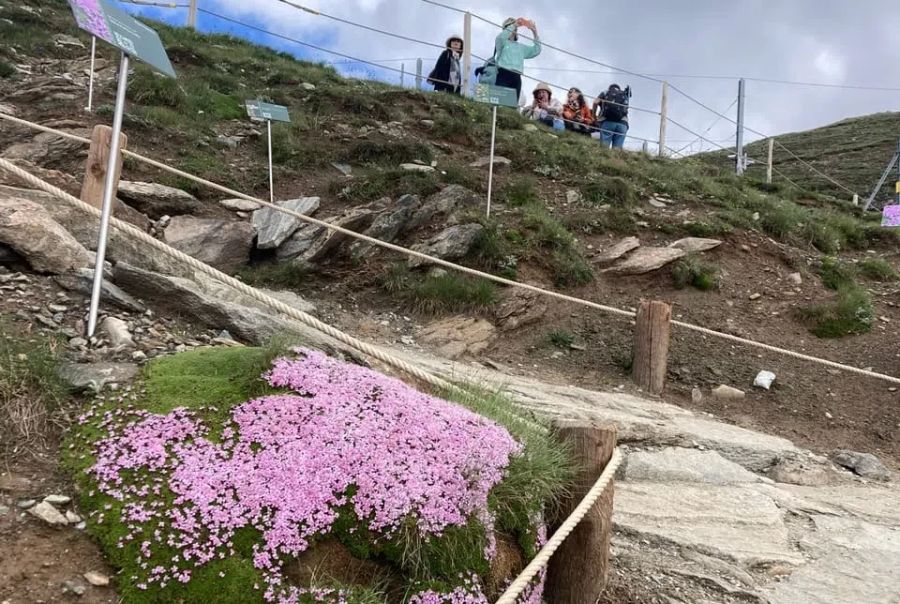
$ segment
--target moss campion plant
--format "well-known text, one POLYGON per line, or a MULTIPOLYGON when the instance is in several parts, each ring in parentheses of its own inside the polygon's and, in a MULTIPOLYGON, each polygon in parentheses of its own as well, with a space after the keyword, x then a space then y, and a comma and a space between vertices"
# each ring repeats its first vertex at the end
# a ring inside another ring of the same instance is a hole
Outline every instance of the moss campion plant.
MULTIPOLYGON (((199 413, 179 406, 164 415, 128 406, 91 410, 79 420, 83 430, 93 431, 92 461, 85 472, 90 478, 89 498, 101 497, 106 503, 90 512, 92 528, 115 526, 115 547, 132 557, 125 582, 152 601, 164 600, 223 563, 242 554, 252 562, 255 595, 244 600, 289 603, 354 602, 352 591, 328 585, 300 586, 289 582, 284 570, 287 564, 350 521, 346 532, 383 558, 392 558, 410 538, 423 542, 437 540, 452 532, 478 527, 482 569, 489 568, 496 551, 492 490, 504 480, 509 466, 525 449, 503 427, 458 405, 421 393, 396 380, 359 366, 343 363, 316 351, 297 349, 297 358, 278 358, 264 380, 278 392, 236 405, 218 426, 202 420, 199 413)), ((487 604, 482 576, 433 572, 413 577, 404 600, 412 604, 487 604)), ((532 585, 521 601, 528 604, 540 602, 543 580, 532 585)), ((534 517, 532 537, 538 546, 547 538, 539 519, 534 517)), ((216 572, 225 581, 227 567, 216 572)))

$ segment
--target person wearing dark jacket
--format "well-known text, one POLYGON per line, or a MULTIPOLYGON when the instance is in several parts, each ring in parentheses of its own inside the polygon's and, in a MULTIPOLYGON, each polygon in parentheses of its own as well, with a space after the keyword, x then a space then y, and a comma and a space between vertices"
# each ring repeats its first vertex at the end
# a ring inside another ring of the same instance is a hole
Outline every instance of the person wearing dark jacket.
POLYGON ((447 47, 439 57, 435 66, 428 78, 428 82, 434 86, 435 91, 447 92, 453 94, 461 94, 462 74, 461 60, 464 42, 460 36, 451 36, 446 43, 447 47))

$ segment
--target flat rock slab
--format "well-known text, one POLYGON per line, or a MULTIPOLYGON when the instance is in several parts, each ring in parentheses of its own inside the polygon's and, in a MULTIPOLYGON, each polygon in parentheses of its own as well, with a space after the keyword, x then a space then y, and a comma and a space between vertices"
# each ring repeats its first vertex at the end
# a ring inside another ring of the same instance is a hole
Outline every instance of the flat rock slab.
POLYGON ((722 457, 719 453, 712 451, 701 451, 693 449, 671 447, 659 451, 649 452, 645 451, 635 452, 628 455, 623 473, 625 480, 631 482, 656 482, 667 483, 676 482, 721 485, 760 482, 761 478, 743 467, 722 457))
POLYGON ((224 208, 234 211, 251 212, 259 209, 262 207, 256 202, 241 198, 235 198, 231 199, 226 199, 219 202, 224 208))
MULTIPOLYGON (((482 157, 469 164, 470 167, 475 168, 487 168, 491 163, 491 158, 488 156, 482 157)), ((501 156, 495 155, 493 160, 494 167, 507 166, 511 165, 512 161, 509 159, 501 156)))
MULTIPOLYGON (((268 207, 265 207, 254 212, 251 223, 256 227, 258 232, 257 247, 261 249, 276 249, 289 238, 302 225, 302 220, 293 216, 268 207)), ((312 215, 318 210, 320 203, 320 197, 304 197, 301 198, 277 202, 277 206, 305 215, 312 215)))
MULTIPOLYGON (((112 303, 126 310, 138 313, 144 313, 147 309, 142 303, 122 290, 107 279, 104 279, 102 285, 102 299, 104 304, 112 303)), ((58 285, 68 291, 75 292, 89 297, 92 292, 94 273, 94 269, 86 268, 73 273, 54 277, 58 285)))
POLYGON ((16 196, 0 193, 0 243, 5 244, 27 260, 30 266, 37 271, 61 274, 87 267, 92 263, 87 249, 72 236, 62 225, 55 221, 48 211, 40 204, 16 196))
POLYGON ((421 342, 438 346, 440 355, 454 359, 459 358, 467 354, 476 355, 484 351, 495 337, 496 329, 491 323, 482 319, 476 319, 464 317, 454 317, 433 323, 420 332, 419 337, 421 342))
POLYGON ((101 362, 88 364, 63 364, 59 370, 60 377, 76 391, 84 391, 88 390, 99 391, 105 386, 112 383, 123 384, 130 383, 137 375, 139 370, 137 366, 132 364, 112 363, 101 362))
POLYGON ((689 237, 677 241, 669 245, 669 247, 683 250, 688 253, 699 253, 712 250, 720 246, 723 242, 715 239, 689 237))
POLYGON ((594 257, 594 261, 601 264, 608 264, 620 259, 629 253, 640 247, 640 240, 636 237, 627 237, 622 239, 615 244, 608 250, 601 253, 594 257))
POLYGON ((636 533, 646 538, 655 538, 733 561, 746 567, 769 564, 799 565, 805 559, 792 547, 789 532, 783 521, 781 512, 771 498, 746 486, 728 486, 713 488, 705 485, 645 483, 621 483, 616 485, 616 497, 613 521, 618 528, 636 533))
POLYGON ((641 247, 623 261, 616 265, 603 271, 605 273, 612 273, 622 275, 638 275, 652 272, 680 259, 687 255, 685 251, 677 248, 641 247))
MULTIPOLYGON (((443 260, 457 260, 463 258, 470 252, 481 236, 484 231, 484 227, 478 223, 451 226, 427 242, 412 246, 412 250, 443 260)), ((428 260, 415 257, 410 257, 407 264, 412 268, 430 264, 428 260)))
POLYGON ((255 230, 251 224, 241 221, 197 218, 190 216, 175 216, 164 231, 165 239, 171 246, 200 261, 225 272, 232 272, 249 261, 255 230))
POLYGON ((156 220, 165 215, 173 216, 191 214, 200 209, 201 203, 195 196, 183 190, 154 183, 140 182, 120 181, 118 189, 118 196, 139 211, 156 220))

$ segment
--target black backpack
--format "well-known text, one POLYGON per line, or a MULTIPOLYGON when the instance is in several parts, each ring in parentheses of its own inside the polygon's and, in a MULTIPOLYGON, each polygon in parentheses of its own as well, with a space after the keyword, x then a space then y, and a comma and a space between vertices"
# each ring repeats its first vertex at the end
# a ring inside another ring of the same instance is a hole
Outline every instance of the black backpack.
POLYGON ((628 110, 629 96, 626 91, 619 89, 610 89, 604 96, 603 112, 602 115, 604 120, 619 122, 627 118, 628 110))

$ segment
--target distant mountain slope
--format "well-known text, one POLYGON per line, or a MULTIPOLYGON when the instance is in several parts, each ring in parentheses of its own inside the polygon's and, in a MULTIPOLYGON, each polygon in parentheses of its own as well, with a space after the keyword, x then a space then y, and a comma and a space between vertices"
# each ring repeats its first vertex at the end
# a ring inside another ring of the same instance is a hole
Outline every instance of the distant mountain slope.
MULTIPOLYGON (((817 129, 777 136, 775 140, 795 155, 776 144, 774 155, 774 168, 805 188, 847 199, 848 193, 813 171, 800 160, 804 161, 865 198, 869 195, 896 150, 900 133, 900 112, 886 112, 848 119, 817 129)), ((749 156, 761 163, 750 165, 750 175, 765 177, 768 143, 764 140, 748 145, 749 156)), ((719 165, 727 163, 725 151, 707 154, 703 157, 719 165)), ((891 196, 895 179, 890 179, 879 194, 880 199, 891 196)))

